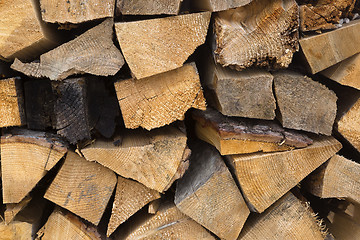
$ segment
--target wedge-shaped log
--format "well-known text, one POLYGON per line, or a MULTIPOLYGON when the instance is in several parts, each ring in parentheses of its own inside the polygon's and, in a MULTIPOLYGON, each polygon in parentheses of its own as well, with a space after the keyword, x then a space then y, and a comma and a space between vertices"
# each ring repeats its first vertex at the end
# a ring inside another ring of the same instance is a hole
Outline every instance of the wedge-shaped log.
POLYGON ((134 79, 121 80, 115 83, 115 87, 126 129, 127 128, 135 128, 142 127, 148 130, 164 126, 178 120, 183 120, 188 109, 193 108, 201 109, 205 110, 206 104, 195 63, 187 64, 180 68, 158 75, 140 80, 134 79))
POLYGON ((24 100, 23 92, 21 84, 22 84, 22 80, 17 78, 9 78, 7 79, 0 80, 0 127, 19 126, 25 125, 26 121, 25 113, 24 100))
POLYGON ((1 142, 0 146, 1 150, 1 164, 2 180, 3 202, 6 203, 19 203, 35 186, 40 180, 64 155, 67 151, 66 145, 57 136, 43 132, 36 132, 28 130, 13 130, 11 134, 7 134, 1 137, 1 142))
POLYGON ((360 40, 360 20, 356 20, 351 22, 336 30, 325 33, 304 38, 300 40, 300 45, 303 53, 310 68, 310 72, 314 74, 321 71, 340 62, 353 55, 360 52, 360 46, 358 43, 360 40))
POLYGON ((92 20, 99 19, 107 17, 114 17, 115 0, 92 0, 88 1, 74 0, 62 0, 58 1, 48 0, 40 0, 40 3, 42 19, 46 22, 55 23, 80 23, 92 20))
POLYGON ((312 140, 306 135, 296 131, 282 128, 277 122, 271 121, 229 117, 223 115, 215 110, 209 108, 205 111, 195 110, 192 116, 195 121, 195 129, 197 137, 211 144, 217 148, 221 155, 228 155, 250 153, 262 151, 263 152, 272 152, 290 150, 294 148, 302 148, 312 144, 312 140))
POLYGON ((78 37, 40 56, 40 62, 24 63, 16 59, 11 66, 13 69, 21 72, 29 76, 38 78, 45 77, 49 78, 52 80, 62 80, 74 74, 82 74, 87 73, 95 75, 104 76, 115 75, 120 69, 124 63, 123 57, 120 51, 115 46, 112 40, 113 32, 113 19, 107 19, 100 24, 82 34, 78 37))
POLYGON ((145 1, 141 0, 117 0, 116 11, 124 15, 162 15, 160 14, 176 15, 179 13, 182 0, 149 0, 145 1))
POLYGON ((246 223, 238 239, 239 240, 245 240, 262 239, 266 240, 275 239, 289 239, 300 240, 305 239, 324 240, 326 233, 321 228, 315 215, 309 207, 296 198, 292 193, 288 193, 263 213, 260 215, 256 215, 249 217, 249 219, 246 223))
POLYGON ((284 127, 328 135, 331 135, 337 111, 337 98, 336 94, 325 86, 299 73, 288 71, 274 73, 274 85, 275 93, 279 110, 278 118, 284 127))
POLYGON ((175 69, 181 67, 186 60, 194 51, 197 47, 205 42, 205 38, 207 34, 211 13, 206 12, 196 13, 164 18, 159 18, 141 21, 116 23, 115 27, 118 40, 126 61, 135 77, 139 79, 147 77, 175 69))
POLYGON ((73 152, 69 151, 67 155, 64 163, 59 172, 49 187, 44 197, 49 200, 96 225, 98 224, 103 214, 115 187, 117 181, 115 173, 97 163, 88 161, 73 152))
POLYGON ((224 66, 229 66, 239 70, 252 66, 257 66, 275 68, 285 68, 291 63, 293 54, 298 50, 298 27, 299 25, 298 6, 295 0, 276 0, 272 1, 262 0, 254 0, 249 4, 242 7, 218 13, 215 17, 214 24, 215 38, 216 44, 215 55, 217 62, 224 66))
POLYGON ((8 224, 14 219, 19 212, 27 206, 32 199, 28 194, 26 197, 22 199, 19 203, 12 203, 6 204, 6 208, 4 212, 5 223, 8 224))
POLYGON ((261 213, 295 186, 308 175, 331 157, 343 147, 335 138, 325 136, 315 139, 313 144, 305 148, 282 152, 270 153, 258 153, 228 156, 229 163, 234 166, 236 175, 241 187, 242 192, 252 210, 261 213))
POLYGON ((250 3, 253 0, 196 0, 198 1, 193 1, 191 2, 192 6, 192 8, 199 10, 205 10, 209 11, 214 12, 222 11, 243 6, 250 3))
POLYGON ((240 232, 250 212, 229 170, 217 150, 212 146, 202 142, 193 146, 190 162, 190 167, 182 178, 178 181, 175 196, 175 203, 179 210, 193 219, 222 239, 236 239, 240 232))

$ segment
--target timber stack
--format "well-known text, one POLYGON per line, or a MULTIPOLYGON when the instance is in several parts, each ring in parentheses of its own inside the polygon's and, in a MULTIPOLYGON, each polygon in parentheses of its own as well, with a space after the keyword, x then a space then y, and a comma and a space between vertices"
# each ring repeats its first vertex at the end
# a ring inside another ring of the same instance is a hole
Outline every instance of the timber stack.
POLYGON ((243 240, 284 239, 334 239, 347 240, 360 238, 360 0, 93 0, 89 1, 75 0, 2 0, 0 4, 0 146, 1 166, 0 239, 74 240, 203 239, 243 240))

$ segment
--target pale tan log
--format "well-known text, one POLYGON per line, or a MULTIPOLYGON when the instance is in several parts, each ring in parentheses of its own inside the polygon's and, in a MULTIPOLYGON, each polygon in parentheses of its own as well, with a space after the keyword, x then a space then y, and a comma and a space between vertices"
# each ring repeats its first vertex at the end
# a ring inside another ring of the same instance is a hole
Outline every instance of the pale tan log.
POLYGON ((322 71, 321 74, 343 85, 349 86, 357 89, 360 90, 360 79, 357 77, 360 76, 360 53, 359 53, 355 55, 345 60, 344 60, 337 64, 322 71))
POLYGON ((253 0, 197 0, 191 2, 193 8, 199 10, 204 10, 214 12, 222 11, 243 6, 250 3, 253 0))
POLYGON ((161 203, 161 199, 157 199, 149 203, 148 209, 148 213, 152 214, 156 214, 158 210, 160 207, 161 203))
POLYGON ((167 128, 158 129, 150 132, 139 130, 132 131, 128 130, 123 133, 121 144, 117 146, 113 143, 99 140, 80 151, 88 161, 95 161, 111 169, 123 177, 133 179, 143 184, 149 188, 157 190, 159 192, 163 192, 171 182, 173 177, 176 173, 181 163, 185 148, 187 139, 185 134, 174 128, 169 127, 167 128))
POLYGON ((160 198, 160 193, 156 191, 148 188, 142 184, 132 180, 124 178, 120 176, 118 178, 116 190, 115 195, 115 199, 113 205, 111 217, 108 226, 107 232, 107 236, 110 236, 116 229, 116 228, 143 207, 150 202, 156 199, 160 198))
POLYGON ((42 19, 46 22, 55 23, 81 23, 87 21, 109 17, 114 17, 115 0, 90 0, 86 1, 78 0, 40 0, 40 3, 42 19))
POLYGON ((6 204, 6 208, 4 212, 5 223, 8 224, 10 223, 21 210, 26 207, 31 200, 32 199, 28 194, 23 200, 18 203, 12 203, 6 204))
POLYGON ((205 38, 207 34, 211 13, 206 12, 196 13, 163 18, 159 18, 141 21, 116 23, 115 26, 117 37, 123 54, 134 76, 139 79, 165 72, 181 67, 186 60, 194 51, 197 47, 205 42, 205 38))
POLYGON ((0 240, 28 240, 33 239, 32 236, 32 227, 33 227, 31 223, 25 222, 16 221, 8 224, 4 223, 6 222, 1 222, 0 225, 0 240))
POLYGON ((260 239, 264 240, 283 239, 302 240, 306 239, 317 240, 323 240, 327 234, 321 228, 315 215, 309 207, 296 198, 292 193, 288 193, 262 214, 250 217, 246 223, 238 239, 239 240, 251 240, 260 239))
POLYGON ((64 163, 57 175, 47 190, 44 197, 49 200, 96 225, 98 224, 103 214, 115 187, 117 179, 115 173, 97 163, 88 161, 73 152, 69 151, 67 155, 64 163))
POLYGON ((360 46, 358 43, 360 40, 360 20, 356 20, 349 23, 338 29, 325 33, 304 38, 300 40, 301 49, 306 59, 312 73, 314 74, 323 70, 354 55, 355 54, 360 52, 360 46))
POLYGON ((52 80, 62 80, 74 74, 82 74, 87 73, 95 75, 104 76, 115 75, 120 69, 124 63, 123 57, 120 51, 114 44, 112 40, 113 32, 113 19, 110 18, 105 20, 100 24, 92 28, 73 40, 66 43, 40 56, 40 62, 23 63, 16 59, 11 66, 13 69, 21 72, 29 76, 39 78, 46 77, 52 80))
POLYGON ((221 12, 216 14, 214 22, 215 40, 215 55, 217 62, 224 66, 229 66, 238 70, 253 66, 257 66, 275 68, 285 68, 291 63, 293 54, 299 47, 298 41, 299 37, 298 30, 299 23, 298 6, 295 0, 275 0, 271 1, 265 0, 254 0, 249 4, 242 7, 221 12))
MULTIPOLYGON (((327 227, 329 228, 329 232, 330 232, 334 235, 335 239, 346 240, 359 240, 360 232, 360 221, 359 216, 353 215, 346 210, 345 212, 335 209, 334 211, 330 211, 327 217, 328 222, 326 222, 327 227)), ((358 214, 360 210, 360 206, 358 205, 352 205, 352 206, 358 214)))
POLYGON ((5 135, 1 137, 1 142, 0 146, 1 150, 1 164, 3 200, 4 203, 19 203, 36 185, 41 179, 64 155, 67 151, 67 148, 65 144, 55 136, 49 135, 43 132, 36 132, 28 130, 19 130, 18 132, 14 131, 10 134, 5 135))
POLYGON ((161 127, 171 123, 177 120, 183 120, 186 112, 189 108, 206 109, 206 104, 195 63, 187 64, 180 68, 161 74, 140 80, 134 79, 121 80, 115 83, 115 87, 126 129, 127 128, 135 128, 142 127, 148 130, 161 127))
POLYGON ((205 143, 200 143, 193 146, 189 169, 182 178, 178 181, 174 201, 179 210, 199 223, 222 239, 236 239, 240 232, 250 212, 231 174, 217 150, 213 147, 205 143))
POLYGON ((228 156, 227 158, 235 168, 235 172, 240 184, 244 196, 252 210, 261 213, 295 186, 308 175, 331 157, 343 147, 335 138, 324 136, 315 139, 312 145, 302 149, 298 149, 290 151, 271 153, 258 153, 228 156))
POLYGON ((116 5, 117 11, 124 15, 159 15, 163 14, 172 15, 176 15, 179 13, 182 0, 145 0, 147 1, 139 0, 118 0, 116 5))
POLYGON ((0 80, 0 127, 21 126, 26 124, 25 109, 23 92, 21 84, 22 84, 22 80, 17 78, 9 78, 0 80))

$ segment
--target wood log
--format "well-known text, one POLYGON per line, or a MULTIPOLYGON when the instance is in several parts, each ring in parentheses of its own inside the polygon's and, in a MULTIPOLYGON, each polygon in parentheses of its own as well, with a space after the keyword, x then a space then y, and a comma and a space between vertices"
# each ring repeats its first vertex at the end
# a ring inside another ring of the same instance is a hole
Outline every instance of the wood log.
POLYGON ((124 222, 147 204, 152 201, 156 199, 160 198, 160 194, 156 191, 148 188, 142 184, 132 180, 124 178, 119 176, 118 178, 116 190, 115 195, 115 199, 113 205, 111 217, 108 226, 107 232, 107 236, 109 236, 115 231, 118 226, 124 222))
POLYGON ((73 0, 70 1, 66 0, 57 1, 49 0, 40 0, 41 14, 42 18, 45 22, 56 23, 75 23, 75 24, 97 19, 105 18, 114 16, 115 0, 93 0, 89 1, 73 0))
POLYGON ((96 225, 99 223, 115 187, 117 181, 116 176, 113 172, 97 163, 88 161, 73 152, 69 151, 67 155, 64 163, 60 170, 46 192, 45 198, 68 210, 90 222, 96 225))
POLYGON ((78 37, 40 56, 40 62, 23 63, 16 59, 11 66, 13 69, 21 72, 29 76, 37 78, 46 77, 52 80, 62 80, 74 74, 82 74, 87 73, 95 75, 104 76, 115 75, 120 69, 124 63, 123 57, 120 51, 115 46, 112 40, 113 32, 113 19, 106 19, 105 21, 82 34, 78 37))
POLYGON ((358 53, 351 57, 342 61, 339 63, 322 71, 321 74, 343 85, 349 86, 357 89, 360 90, 360 82, 358 78, 358 77, 360 73, 360 53, 358 53))
POLYGON ((131 22, 116 23, 115 26, 117 37, 123 54, 134 76, 139 79, 165 72, 181 67, 186 60, 194 51, 198 46, 204 43, 208 29, 211 13, 207 12, 182 15, 172 17, 162 18, 131 22))
POLYGON ((336 115, 337 107, 337 98, 336 94, 325 86, 319 83, 314 81, 308 77, 301 74, 289 71, 274 73, 274 85, 275 93, 279 110, 278 118, 284 127, 328 135, 331 135, 336 115))
POLYGON ((31 223, 18 221, 7 224, 4 221, 0 223, 0 239, 3 240, 10 240, 14 239, 19 240, 26 240, 33 239, 32 236, 32 225, 31 223))
POLYGON ((164 126, 178 120, 183 120, 186 111, 191 107, 205 110, 206 105, 195 63, 187 64, 180 68, 161 74, 151 77, 139 80, 133 79, 122 80, 115 83, 115 87, 120 107, 126 128, 135 128, 142 127, 148 130, 164 126))
POLYGON ((9 78, 0 80, 0 122, 0 127, 19 126, 25 125, 26 123, 24 100, 22 84, 22 80, 18 78, 9 78))
POLYGON ((251 210, 261 213, 295 186, 308 175, 340 150, 342 146, 335 138, 324 136, 314 140, 314 143, 306 148, 283 152, 267 153, 257 153, 227 156, 228 161, 235 169, 235 173, 240 184, 242 192, 251 210))
POLYGON ((60 140, 57 136, 43 132, 36 132, 28 130, 13 130, 12 132, 1 137, 1 142, 0 146, 1 150, 1 163, 2 181, 3 203, 19 203, 35 186, 38 182, 64 155, 67 151, 67 147, 65 143, 60 140))
POLYGON ((209 108, 205 111, 197 110, 193 112, 192 116, 195 121, 195 129, 197 137, 211 144, 217 148, 221 155, 228 155, 250 153, 262 151, 263 152, 273 152, 290 150, 296 148, 302 148, 312 144, 312 140, 306 135, 296 131, 282 128, 277 122, 242 118, 233 118, 225 116, 215 110, 209 108))
POLYGON ((152 214, 156 214, 159 209, 162 202, 161 199, 157 199, 149 203, 148 208, 148 213, 152 214))
POLYGON ((147 187, 162 192, 166 189, 179 168, 186 145, 187 138, 184 134, 175 128, 167 127, 149 132, 141 130, 130 131, 130 130, 124 132, 121 143, 117 145, 111 142, 99 140, 80 151, 88 161, 95 161, 114 171, 121 176, 133 179, 143 184, 147 187))
POLYGON ((260 215, 254 215, 249 218, 244 227, 238 239, 239 240, 245 240, 262 239, 266 240, 275 239, 290 239, 299 240, 306 239, 323 240, 327 234, 322 229, 316 218, 314 213, 310 210, 308 206, 303 203, 291 193, 288 193, 263 213, 260 215))
POLYGON ((236 239, 240 232, 250 212, 231 174, 220 155, 215 148, 205 143, 198 144, 193 147, 190 162, 190 167, 183 177, 178 181, 174 201, 179 210, 199 223, 222 239, 236 239))
POLYGON ((145 1, 139 0, 118 0, 116 6, 116 11, 124 15, 159 15, 163 14, 172 15, 176 15, 179 13, 181 4, 183 0, 149 0, 145 1))
POLYGON ((242 7, 218 13, 215 17, 214 24, 214 28, 216 39, 216 45, 215 53, 216 61, 223 66, 228 66, 240 70, 252 66, 256 66, 274 68, 285 68, 291 63, 293 54, 299 49, 298 40, 298 28, 299 24, 298 17, 298 6, 294 0, 276 0, 272 1, 262 0, 254 0, 249 4, 242 7))
POLYGON ((192 7, 193 9, 200 10, 204 10, 213 12, 217 12, 239 7, 249 4, 252 0, 200 0, 196 1, 191 1, 192 7))
POLYGON ((27 196, 18 203, 12 203, 6 204, 6 210, 5 208, 4 215, 5 223, 8 224, 14 219, 19 212, 27 206, 32 199, 28 194, 27 196))
POLYGON ((360 20, 356 20, 349 23, 350 24, 346 24, 342 27, 333 31, 300 39, 300 44, 302 51, 302 53, 306 60, 308 64, 310 69, 309 69, 312 74, 319 72, 360 52, 360 47, 357 43, 360 38, 360 20))

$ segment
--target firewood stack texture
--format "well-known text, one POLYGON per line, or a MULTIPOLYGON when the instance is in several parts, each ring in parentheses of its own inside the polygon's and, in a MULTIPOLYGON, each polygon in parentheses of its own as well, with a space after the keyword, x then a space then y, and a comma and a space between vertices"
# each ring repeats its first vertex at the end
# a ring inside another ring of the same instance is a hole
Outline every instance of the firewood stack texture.
POLYGON ((74 240, 207 239, 244 240, 360 239, 360 0, 74 0, 1 0, 0 5, 0 149, 1 165, 0 239, 74 240))

